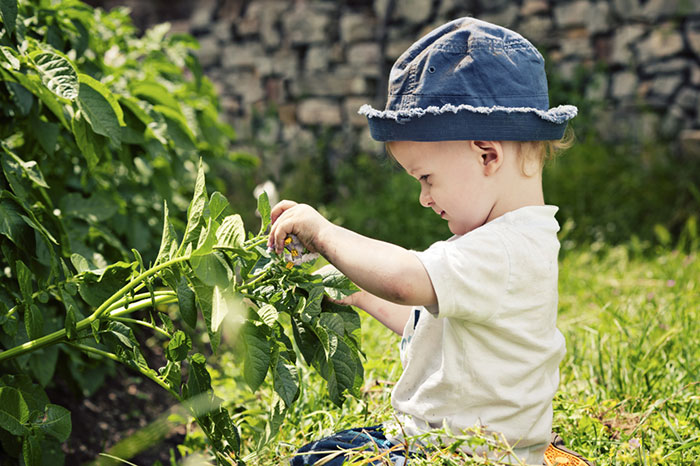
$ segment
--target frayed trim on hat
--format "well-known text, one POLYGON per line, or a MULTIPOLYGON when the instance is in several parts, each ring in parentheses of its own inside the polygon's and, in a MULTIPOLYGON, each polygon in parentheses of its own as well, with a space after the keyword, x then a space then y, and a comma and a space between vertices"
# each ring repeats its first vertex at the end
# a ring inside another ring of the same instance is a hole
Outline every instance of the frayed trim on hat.
POLYGON ((357 113, 371 118, 393 119, 399 123, 403 120, 415 117, 420 117, 426 114, 433 114, 438 115, 450 112, 455 114, 463 110, 487 115, 495 112, 518 113, 534 113, 544 120, 557 124, 561 124, 575 117, 578 111, 577 107, 570 105, 562 105, 552 108, 547 111, 529 107, 505 107, 501 106, 485 107, 477 107, 466 104, 462 104, 457 106, 450 104, 446 104, 441 107, 435 106, 430 106, 426 108, 414 108, 396 111, 390 110, 378 110, 367 104, 363 104, 357 113))

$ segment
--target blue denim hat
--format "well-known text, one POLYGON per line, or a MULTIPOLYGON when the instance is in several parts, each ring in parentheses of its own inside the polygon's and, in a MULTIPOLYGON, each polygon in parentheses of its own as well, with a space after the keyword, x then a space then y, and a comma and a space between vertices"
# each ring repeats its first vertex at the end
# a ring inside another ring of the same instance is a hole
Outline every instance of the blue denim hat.
POLYGON ((509 140, 522 141, 561 139, 568 121, 576 115, 577 108, 569 104, 549 109, 548 89, 543 57, 533 45, 519 34, 499 26, 472 18, 462 18, 450 22, 434 30, 419 40, 400 56, 392 68, 389 78, 388 99, 384 111, 365 105, 358 112, 367 117, 372 138, 379 141, 509 140))

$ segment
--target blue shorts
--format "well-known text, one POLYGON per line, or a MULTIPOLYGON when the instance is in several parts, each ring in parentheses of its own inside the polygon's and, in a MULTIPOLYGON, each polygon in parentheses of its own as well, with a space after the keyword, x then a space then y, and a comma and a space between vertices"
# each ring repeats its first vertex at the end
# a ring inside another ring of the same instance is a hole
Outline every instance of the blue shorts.
MULTIPOLYGON (((350 429, 338 432, 330 436, 310 443, 299 449, 296 455, 290 462, 291 466, 308 466, 313 465, 318 461, 330 456, 329 461, 323 463, 324 466, 340 466, 356 451, 372 452, 372 460, 361 464, 377 466, 381 465, 406 466, 408 454, 402 445, 386 438, 382 425, 377 426, 350 429), (344 450, 353 450, 346 453, 339 453, 344 450)), ((365 460, 370 456, 364 456, 365 460)))

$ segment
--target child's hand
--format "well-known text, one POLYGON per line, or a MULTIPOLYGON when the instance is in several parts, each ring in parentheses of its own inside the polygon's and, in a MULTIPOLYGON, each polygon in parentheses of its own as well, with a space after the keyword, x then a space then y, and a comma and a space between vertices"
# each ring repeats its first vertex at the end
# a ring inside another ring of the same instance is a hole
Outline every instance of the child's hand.
POLYGON ((307 205, 287 200, 283 200, 274 206, 271 212, 271 219, 272 225, 268 242, 268 247, 274 249, 277 254, 283 254, 284 242, 288 235, 294 234, 310 252, 321 252, 318 241, 319 233, 324 228, 331 226, 332 224, 313 208, 307 205))

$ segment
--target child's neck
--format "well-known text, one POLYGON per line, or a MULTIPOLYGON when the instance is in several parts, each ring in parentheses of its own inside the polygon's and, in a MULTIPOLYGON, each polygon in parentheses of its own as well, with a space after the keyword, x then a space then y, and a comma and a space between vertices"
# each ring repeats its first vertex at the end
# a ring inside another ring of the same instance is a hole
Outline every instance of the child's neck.
POLYGON ((502 187, 487 221, 490 221, 507 213, 528 206, 541 206, 545 205, 542 187, 542 179, 540 173, 528 177, 518 173, 513 173, 512 176, 503 177, 508 179, 501 180, 502 187))

